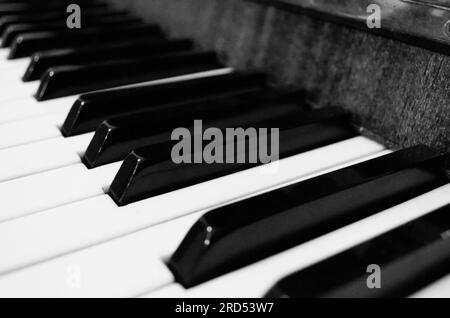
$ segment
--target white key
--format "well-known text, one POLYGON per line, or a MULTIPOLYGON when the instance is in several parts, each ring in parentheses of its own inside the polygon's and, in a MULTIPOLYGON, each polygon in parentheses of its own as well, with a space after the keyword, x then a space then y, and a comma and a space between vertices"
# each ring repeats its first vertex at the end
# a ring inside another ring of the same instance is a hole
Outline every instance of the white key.
POLYGON ((0 70, 2 75, 0 79, 0 85, 2 85, 2 88, 14 84, 16 85, 23 84, 22 78, 26 71, 27 67, 29 63, 29 59, 19 59, 17 60, 12 60, 8 61, 4 66, 0 66, 0 70))
POLYGON ((277 173, 272 175, 266 173, 258 167, 151 198, 119 208, 108 195, 101 196, 45 211, 12 221, 0 224, 0 274, 16 268, 35 263, 72 251, 117 237, 157 224, 197 212, 202 212, 264 192, 335 169, 348 166, 350 161, 379 153, 384 147, 363 137, 359 137, 311 151, 270 164, 277 165, 277 173))
POLYGON ((27 215, 96 196, 104 195, 104 189, 108 189, 122 162, 118 162, 111 164, 93 169, 88 169, 82 164, 73 165, 66 167, 32 175, 0 183, 0 192, 2 196, 0 214, 0 223, 27 215))
POLYGON ((172 252, 181 241, 183 236, 201 215, 199 213, 163 224, 96 246, 91 247, 44 263, 11 273, 0 278, 0 297, 124 297, 133 297, 166 285, 174 281, 174 277, 162 260, 162 256, 172 252))
POLYGON ((9 54, 9 48, 0 48, 0 70, 7 65, 8 65, 9 60, 7 60, 7 58, 9 54))
POLYGON ((0 124, 0 150, 6 148, 25 144, 46 139, 57 137, 62 137, 62 135, 59 127, 61 126, 66 117, 66 113, 55 113, 53 114, 30 118, 3 124, 0 124))
POLYGON ((440 208, 450 203, 450 184, 422 195, 404 203, 320 237, 269 258, 200 285, 191 289, 187 290, 176 284, 167 287, 157 292, 145 295, 145 297, 228 297, 245 298, 262 297, 277 281, 294 272, 300 270, 389 231, 440 208))
POLYGON ((34 82, 20 83, 19 84, 15 83, 2 89, 2 93, 0 96, 0 103, 4 103, 13 100, 20 99, 26 97, 32 98, 32 97, 37 91, 40 84, 39 80, 34 82))
POLYGON ((58 137, 29 144, 0 150, 0 182, 9 180, 49 170, 76 164, 81 162, 81 157, 95 133, 89 133, 68 138, 58 137))
POLYGON ((19 85, 24 83, 21 79, 24 73, 25 72, 20 72, 11 65, 10 67, 6 67, 6 66, 1 69, 0 70, 2 75, 0 79, 0 85, 2 85, 2 89, 4 87, 19 86, 19 85))
MULTIPOLYGON (((410 296, 412 298, 450 298, 450 275, 448 275, 444 277, 426 287, 410 296)), ((449 271, 450 273, 450 268, 449 271)))
MULTIPOLYGON (((33 97, 24 98, 6 102, 0 102, 0 124, 2 124, 24 119, 57 113, 63 114, 67 114, 76 100, 77 96, 71 96, 41 102, 37 102, 33 97)), ((32 134, 35 132, 29 131, 28 134, 32 134)))
MULTIPOLYGON (((31 59, 29 58, 20 58, 22 59, 6 60, 3 64, 1 69, 2 71, 9 70, 7 71, 13 70, 21 77, 23 76, 25 72, 31 61, 31 59)), ((1 52, 0 54, 0 60, 1 58, 1 52)))

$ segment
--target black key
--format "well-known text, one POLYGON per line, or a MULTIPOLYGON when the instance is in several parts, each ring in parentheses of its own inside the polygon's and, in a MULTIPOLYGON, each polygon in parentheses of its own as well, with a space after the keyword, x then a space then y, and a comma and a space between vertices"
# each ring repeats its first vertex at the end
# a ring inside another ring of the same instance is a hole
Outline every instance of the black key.
POLYGON ((224 67, 218 62, 216 54, 211 52, 205 52, 203 53, 188 53, 184 54, 180 53, 151 58, 128 60, 116 62, 109 62, 86 66, 64 66, 52 68, 45 73, 41 80, 40 86, 36 94, 36 99, 40 101, 71 95, 108 88, 160 79, 221 68, 224 67))
MULTIPOLYGON (((2 35, 2 48, 9 47, 15 38, 21 34, 37 32, 64 31, 68 31, 66 21, 58 21, 54 22, 41 23, 37 24, 35 23, 21 24, 13 24, 6 28, 2 35)), ((126 26, 124 27, 143 25, 142 19, 130 16, 124 17, 118 16, 108 17, 97 16, 95 19, 89 19, 83 20, 82 28, 85 30, 93 27, 97 29, 122 26, 126 26)))
POLYGON ((337 171, 217 209, 206 214, 194 225, 172 257, 169 265, 177 279, 183 286, 190 287, 201 283, 310 240, 384 210, 447 183, 448 179, 444 171, 445 158, 426 147, 417 147, 379 158, 337 171), (207 237, 208 244, 204 244, 207 237))
MULTIPOLYGON (((226 139, 222 144, 222 151, 224 156, 234 155, 233 163, 197 163, 193 164, 187 163, 175 164, 171 155, 174 141, 164 143, 134 150, 125 160, 110 188, 110 195, 118 205, 125 205, 140 200, 206 181, 260 165, 262 163, 249 161, 236 161, 237 154, 248 159, 257 157, 259 149, 255 149, 254 145, 249 147, 250 143, 247 137, 245 151, 234 151, 234 153, 226 154, 226 139)), ((318 147, 344 139, 354 137, 356 133, 354 128, 350 123, 348 114, 333 108, 299 113, 298 115, 294 115, 266 120, 249 126, 259 128, 268 128, 269 132, 274 128, 279 128, 279 157, 283 158, 318 147)), ((194 149, 191 149, 191 157, 196 157, 200 152, 194 153, 194 149)), ((271 140, 273 136, 269 134, 265 140, 271 140)), ((246 124, 243 128, 249 128, 246 124)))
POLYGON ((149 40, 165 38, 160 29, 154 25, 144 25, 142 26, 122 27, 98 28, 94 28, 87 30, 81 29, 77 29, 62 31, 26 33, 16 37, 11 45, 11 49, 8 58, 12 59, 30 56, 34 53, 46 50, 79 46, 88 46, 93 43, 101 43, 107 41, 129 40, 135 38, 146 36, 149 40))
MULTIPOLYGON (((64 10, 58 10, 53 12, 47 13, 35 13, 20 15, 9 15, 0 17, 0 36, 2 36, 7 27, 17 24, 22 24, 33 23, 38 24, 52 22, 58 22, 65 23, 67 19, 68 15, 64 10)), ((121 10, 102 9, 104 8, 100 9, 82 10, 81 15, 82 23, 92 21, 99 17, 120 17, 127 18, 131 16, 127 11, 121 10)))
POLYGON ((67 137, 95 130, 100 123, 108 118, 164 108, 175 110, 183 105, 225 96, 241 96, 248 95, 253 96, 266 87, 266 77, 261 74, 232 73, 228 74, 201 78, 156 85, 144 85, 138 87, 115 89, 104 92, 96 92, 83 95, 79 97, 70 111, 61 129, 63 135, 67 137))
POLYGON ((267 293, 266 297, 300 298, 307 297, 334 297, 343 298, 356 297, 367 298, 406 297, 448 274, 450 270, 450 242, 449 238, 450 220, 450 204, 436 211, 359 245, 346 251, 293 274, 281 280, 267 293), (380 265, 381 275, 381 288, 370 289, 367 285, 368 274, 366 270, 372 264, 380 265))
MULTIPOLYGON (((102 123, 97 130, 84 156, 84 162, 89 168, 93 168, 120 160, 125 158, 133 149, 171 141, 171 132, 178 127, 189 127, 193 125, 194 120, 202 120, 204 128, 213 127, 224 129, 228 127, 247 126, 251 123, 257 123, 272 118, 298 113, 302 108, 298 103, 300 94, 287 94, 272 92, 263 93, 259 92, 248 96, 234 95, 226 97, 213 98, 205 101, 184 105, 176 109, 170 108, 159 109, 148 112, 111 119, 102 123)), ((193 133, 193 127, 190 132, 193 133)))
POLYGON ((173 41, 159 39, 152 41, 147 39, 143 40, 129 42, 108 44, 94 45, 88 48, 74 49, 67 49, 48 51, 36 53, 32 56, 31 62, 25 73, 23 80, 26 82, 40 79, 49 68, 52 67, 67 65, 89 65, 101 62, 118 60, 132 58, 142 58, 183 51, 187 51, 193 49, 193 44, 191 41, 182 39, 173 41))

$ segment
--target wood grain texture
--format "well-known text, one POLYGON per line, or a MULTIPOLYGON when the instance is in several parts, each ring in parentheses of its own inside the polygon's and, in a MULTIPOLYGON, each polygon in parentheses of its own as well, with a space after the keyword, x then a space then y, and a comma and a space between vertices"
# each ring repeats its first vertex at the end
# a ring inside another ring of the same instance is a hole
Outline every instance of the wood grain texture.
POLYGON ((174 36, 186 36, 194 38, 202 48, 214 49, 226 56, 227 63, 239 69, 261 69, 271 74, 273 85, 296 87, 310 91, 318 107, 333 105, 345 107, 355 114, 355 118, 376 137, 392 147, 403 147, 423 143, 450 152, 450 56, 442 55, 427 50, 346 27, 262 4, 237 0, 112 0, 118 6, 131 8, 149 20, 161 24, 174 36))

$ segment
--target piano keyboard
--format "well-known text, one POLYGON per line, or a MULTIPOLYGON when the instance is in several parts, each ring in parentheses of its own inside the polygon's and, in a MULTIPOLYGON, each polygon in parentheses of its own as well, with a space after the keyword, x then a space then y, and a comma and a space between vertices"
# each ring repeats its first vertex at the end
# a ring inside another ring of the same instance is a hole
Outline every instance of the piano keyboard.
POLYGON ((0 88, 0 297, 365 297, 450 296, 450 255, 448 251, 450 192, 445 156, 423 145, 394 151, 362 135, 346 111, 333 107, 314 109, 301 92, 269 88, 265 74, 239 71, 228 67, 215 53, 199 49, 188 39, 169 39, 159 26, 146 23, 127 12, 117 10, 100 1, 81 1, 83 25, 82 30, 68 30, 65 24, 67 0, 48 2, 0 0, 0 88), (175 128, 189 126, 197 119, 202 119, 208 127, 275 127, 280 129, 280 159, 265 165, 243 164, 174 164, 170 157, 170 135, 175 128), (366 287, 366 267, 377 263, 383 271, 381 290, 366 287))

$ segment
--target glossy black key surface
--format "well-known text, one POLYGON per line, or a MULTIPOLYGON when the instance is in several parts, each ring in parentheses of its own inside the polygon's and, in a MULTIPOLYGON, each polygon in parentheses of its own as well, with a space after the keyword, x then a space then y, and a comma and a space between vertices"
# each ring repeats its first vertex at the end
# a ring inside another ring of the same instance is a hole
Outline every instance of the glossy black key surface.
POLYGON ((35 53, 41 51, 79 46, 88 46, 93 43, 105 43, 105 41, 113 41, 128 40, 139 37, 146 37, 150 40, 164 38, 160 28, 154 25, 140 25, 138 26, 123 27, 123 26, 104 28, 92 28, 87 30, 81 29, 75 29, 62 31, 44 32, 36 32, 22 34, 14 39, 8 58, 13 59, 30 56, 35 53))
POLYGON ((190 287, 300 244, 401 203, 449 182, 444 171, 446 158, 425 147, 417 147, 375 159, 321 176, 214 210, 204 215, 191 229, 172 257, 169 264, 178 281, 186 287, 190 287))
POLYGON ((61 129, 64 136, 70 136, 95 130, 98 125, 105 119, 122 115, 127 115, 160 108, 175 109, 181 105, 199 101, 205 101, 222 96, 239 96, 248 95, 253 96, 266 88, 266 78, 263 74, 257 73, 250 74, 246 73, 233 73, 213 76, 156 85, 143 85, 138 87, 115 89, 104 92, 96 92, 83 95, 79 97, 70 111, 61 129))
POLYGON ((170 108, 165 108, 143 113, 108 120, 102 123, 97 130, 84 156, 84 162, 89 168, 93 168, 122 159, 134 149, 171 141, 171 132, 178 127, 189 127, 192 134, 194 132, 192 127, 194 120, 202 120, 204 129, 211 127, 223 129, 228 127, 251 126, 252 123, 256 124, 268 119, 283 116, 290 114, 295 115, 301 110, 303 105, 299 105, 299 94, 293 93, 286 94, 274 92, 260 93, 247 96, 237 95, 216 98, 201 102, 192 103, 176 109, 170 108))
POLYGON ((219 62, 215 53, 211 52, 193 53, 178 53, 151 58, 126 60, 117 62, 108 62, 85 66, 62 66, 49 69, 41 79, 41 83, 35 97, 40 101, 87 92, 126 85, 156 80, 210 70, 223 68, 223 65, 219 62))
MULTIPOLYGON (((3 36, 3 32, 11 25, 32 23, 38 24, 43 23, 55 22, 66 23, 68 15, 66 11, 57 10, 53 12, 47 13, 32 13, 20 15, 7 15, 0 18, 0 36, 3 36)), ((86 21, 92 21, 99 17, 120 17, 127 18, 131 16, 127 11, 119 10, 114 10, 106 8, 97 9, 83 10, 81 13, 82 23, 86 21)))
POLYGON ((142 40, 120 43, 93 45, 89 48, 52 50, 34 54, 23 78, 25 82, 40 79, 49 68, 64 65, 89 65, 101 62, 119 60, 127 58, 139 58, 155 56, 165 54, 182 51, 187 51, 193 49, 193 43, 189 40, 182 39, 169 41, 161 39, 153 40, 142 40))
POLYGON ((299 271, 281 280, 267 293, 266 297, 300 298, 309 297, 336 297, 340 298, 357 297, 367 298, 394 297, 407 297, 429 284, 450 273, 450 205, 433 212, 359 245, 307 268, 299 271), (370 274, 366 269, 373 264, 379 265, 381 272, 381 288, 368 288, 367 279, 370 274))
MULTIPOLYGON (((9 47, 16 37, 22 34, 37 32, 60 31, 67 31, 68 29, 65 21, 57 21, 55 22, 39 23, 15 24, 8 26, 3 33, 1 47, 9 47)), ((128 27, 131 26, 144 25, 140 18, 129 16, 124 17, 118 16, 108 17, 98 16, 93 19, 84 19, 82 27, 85 30, 94 27, 98 29, 122 26, 128 27)))
MULTIPOLYGON (((174 142, 167 142, 135 150, 125 160, 110 188, 110 194, 118 205, 125 205, 140 200, 220 177, 257 166, 261 164, 259 160, 255 163, 248 160, 243 163, 236 161, 237 150, 229 154, 235 157, 233 163, 215 163, 211 164, 205 163, 185 163, 177 164, 172 161, 171 152, 174 142)), ((356 136, 355 128, 351 125, 348 114, 336 108, 319 110, 299 112, 299 114, 265 120, 250 126, 258 128, 267 128, 270 134, 272 128, 279 128, 279 158, 283 158, 345 139, 356 136)), ((246 140, 246 148, 239 154, 246 158, 253 158, 258 156, 258 146, 250 149, 248 137, 246 140)), ((264 135, 261 142, 266 144, 271 141, 271 136, 264 135)), ((222 154, 226 157, 226 139, 222 144, 222 154)), ((201 156, 201 151, 195 153, 195 149, 191 149, 192 157, 201 156)), ((267 149, 271 148, 269 143, 267 149)))

